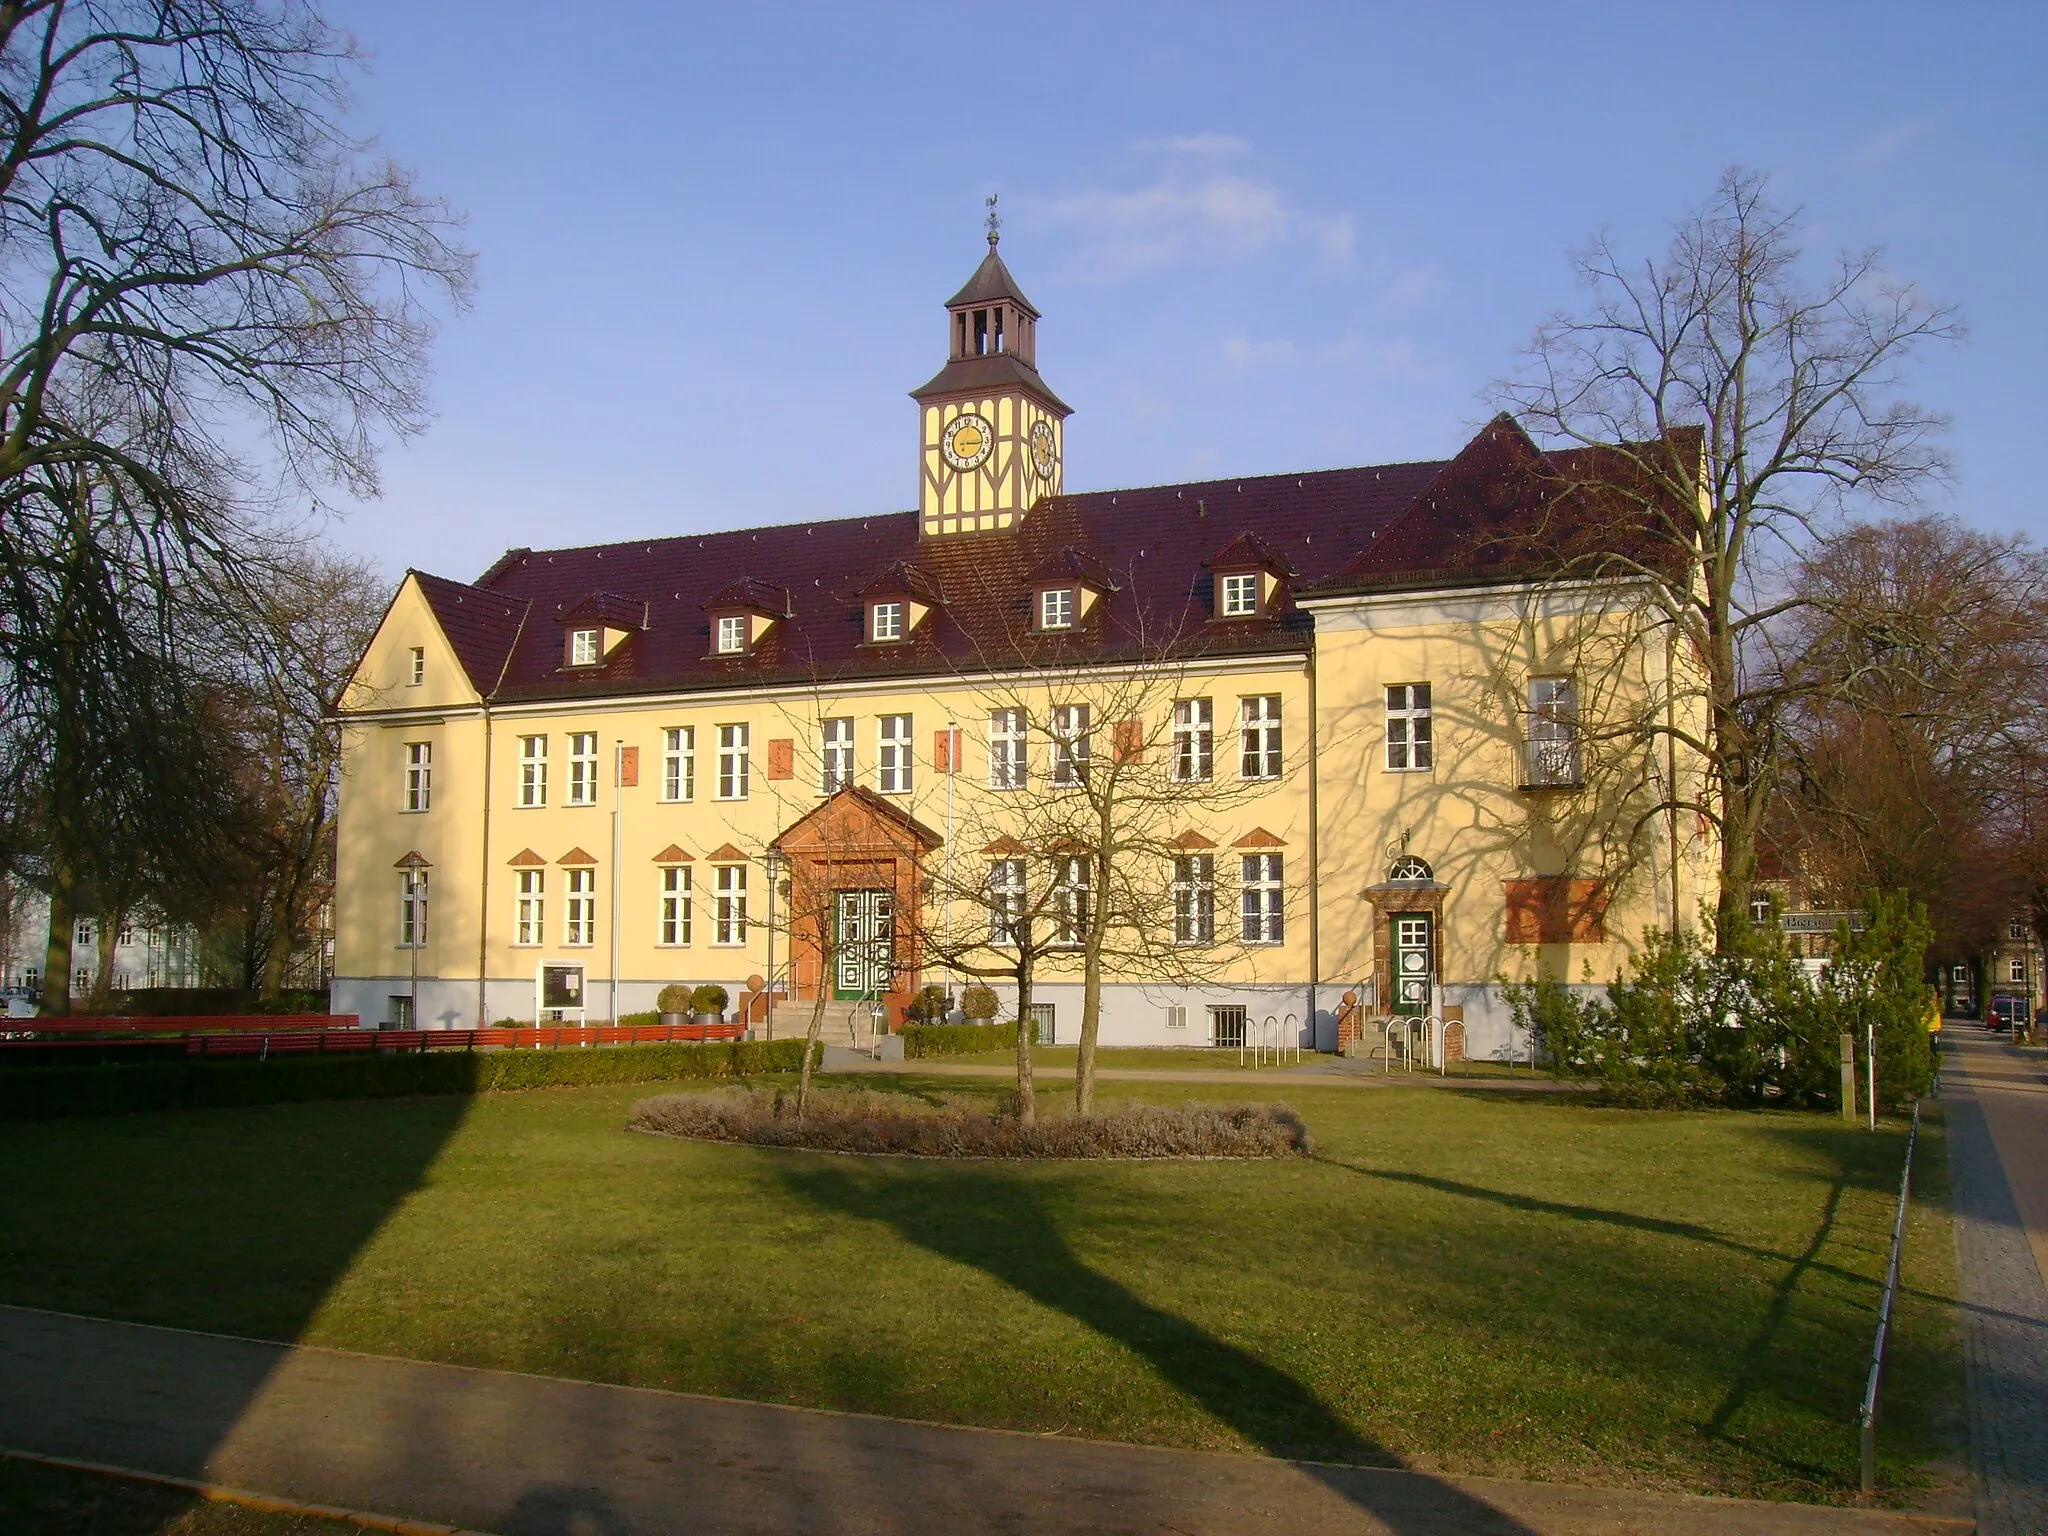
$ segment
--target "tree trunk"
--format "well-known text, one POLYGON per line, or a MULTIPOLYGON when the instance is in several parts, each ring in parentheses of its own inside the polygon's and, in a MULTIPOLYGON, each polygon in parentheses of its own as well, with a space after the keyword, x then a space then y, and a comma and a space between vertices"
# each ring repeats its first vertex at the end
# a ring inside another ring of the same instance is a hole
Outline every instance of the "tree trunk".
POLYGON ((797 1115, 800 1120, 807 1110, 813 1067, 813 1058, 816 1053, 828 996, 827 981, 828 971, 821 968, 816 1000, 806 1033, 800 1073, 799 1090, 797 1101, 797 1115))
POLYGON ((92 1011, 96 1013, 112 1013, 111 998, 113 971, 120 931, 127 921, 128 904, 125 900, 109 901, 110 912, 100 919, 96 935, 97 941, 96 971, 91 996, 92 1011))
POLYGON ((45 1017, 69 1017, 75 914, 75 878, 68 864, 60 859, 54 862, 50 894, 49 921, 44 964, 41 1012, 45 1017))
POLYGON ((1017 1117, 1020 1123, 1027 1126, 1035 1124, 1035 1085, 1033 1072, 1032 1045, 1031 998, 1033 975, 1033 959, 1027 946, 1020 949, 1015 973, 1018 990, 1017 1079, 1017 1117))
POLYGON ((1084 954, 1084 991, 1076 1076, 1076 1112, 1082 1114, 1094 1113, 1096 1044, 1099 1031, 1101 1003, 1101 940, 1092 931, 1084 954))

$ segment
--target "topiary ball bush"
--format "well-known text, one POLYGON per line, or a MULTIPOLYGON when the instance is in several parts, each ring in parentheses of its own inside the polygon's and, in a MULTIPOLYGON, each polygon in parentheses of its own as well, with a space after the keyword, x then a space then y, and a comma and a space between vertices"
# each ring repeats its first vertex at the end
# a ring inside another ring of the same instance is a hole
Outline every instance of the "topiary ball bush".
POLYGON ((936 984, 928 984, 920 990, 906 1008, 906 1015, 909 1020, 919 1023, 930 1024, 943 1022, 945 1016, 951 1007, 951 999, 945 988, 936 984))
POLYGON ((671 1014, 685 1014, 692 1011, 693 999, 693 988, 688 984, 677 983, 663 986, 657 998, 657 1012, 671 1014))
POLYGON ((713 984, 704 984, 695 988, 691 998, 693 1011, 702 1014, 723 1014, 729 1002, 729 994, 724 987, 713 984))
POLYGON ((993 989, 983 985, 971 985, 963 990, 960 1001, 961 1009, 969 1021, 982 1022, 993 1020, 999 1008, 999 999, 993 989))

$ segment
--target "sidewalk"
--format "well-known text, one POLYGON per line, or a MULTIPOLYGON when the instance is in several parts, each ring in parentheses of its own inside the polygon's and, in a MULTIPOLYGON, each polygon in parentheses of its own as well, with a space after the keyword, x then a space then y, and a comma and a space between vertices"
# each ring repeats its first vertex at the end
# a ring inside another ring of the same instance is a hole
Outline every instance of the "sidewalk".
POLYGON ((1986 1536, 2037 1536, 2048 1529, 2048 1283, 2048 1075, 2042 1063, 1974 1025, 1953 1023, 1943 1031, 1943 1094, 1947 1107, 1954 1194, 1958 1279, 1963 1310, 1971 1433, 1980 1531, 1986 1536))
POLYGON ((1459 1478, 1146 1448, 838 1414, 365 1356, 0 1307, 0 1447, 210 1483, 311 1503, 397 1515, 506 1536, 766 1536, 949 1536, 994 1531, 1056 1536, 1118 1532, 1224 1536, 1633 1536, 1677 1531, 1712 1536, 1961 1536, 1970 1523, 1944 1518, 1459 1478))

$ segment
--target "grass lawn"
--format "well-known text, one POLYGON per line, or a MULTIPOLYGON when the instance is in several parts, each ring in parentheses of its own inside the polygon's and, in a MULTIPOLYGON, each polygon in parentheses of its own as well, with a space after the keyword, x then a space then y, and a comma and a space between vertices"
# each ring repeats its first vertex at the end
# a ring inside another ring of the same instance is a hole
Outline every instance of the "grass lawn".
POLYGON ((140 1481, 51 1467, 0 1454, 0 1530, 51 1536, 361 1536, 363 1527, 349 1522, 303 1517, 196 1499, 175 1489, 140 1481))
MULTIPOLYGON (((0 1158, 25 1175, 0 1187, 0 1301, 470 1364, 961 1423, 1506 1475, 1792 1498, 1837 1498, 1856 1482, 1858 1402, 1904 1138, 1809 1116, 1629 1113, 1502 1093, 1377 1093, 1252 1078, 1228 1085, 1116 1084, 1111 1095, 1177 1101, 1285 1092, 1317 1136, 1318 1157, 1291 1164, 937 1164, 674 1142, 623 1130, 637 1087, 559 1089, 458 1100, 354 1102, 0 1125, 0 1158)), ((1927 1126, 1881 1445, 1887 1485, 1950 1479, 1965 1437, 1940 1121, 1927 1126)), ((1001 1081, 876 1077, 883 1090, 999 1093, 1001 1081)))

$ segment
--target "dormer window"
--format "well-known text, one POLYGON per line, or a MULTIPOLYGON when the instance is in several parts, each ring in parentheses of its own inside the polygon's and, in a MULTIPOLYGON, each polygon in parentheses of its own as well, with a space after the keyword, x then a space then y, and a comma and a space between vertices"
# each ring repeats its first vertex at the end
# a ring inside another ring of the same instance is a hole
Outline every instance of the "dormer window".
POLYGON ((873 603, 871 611, 870 638, 876 642, 890 642, 902 640, 904 634, 905 604, 899 600, 873 603))
POLYGON ((1039 628, 1046 630, 1064 630, 1072 627, 1074 621, 1075 591, 1070 587, 1049 588, 1041 592, 1039 606, 1039 628))
POLYGON ((747 650, 748 622, 746 615, 723 615, 716 620, 716 650, 720 655, 743 654, 747 650))
POLYGON ((1224 574, 1220 579, 1220 613, 1225 618, 1253 617, 1258 614, 1260 574, 1253 572, 1224 574))
POLYGON ((570 666, 594 666, 600 661, 600 631, 596 628, 578 628, 571 632, 570 655, 570 666))

